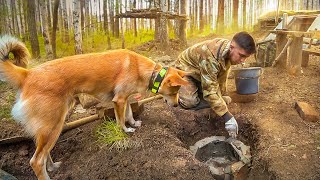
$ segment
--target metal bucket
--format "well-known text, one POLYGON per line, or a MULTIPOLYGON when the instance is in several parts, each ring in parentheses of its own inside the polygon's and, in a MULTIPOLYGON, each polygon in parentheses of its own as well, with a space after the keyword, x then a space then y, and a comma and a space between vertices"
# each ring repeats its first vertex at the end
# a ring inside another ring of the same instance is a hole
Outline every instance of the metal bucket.
POLYGON ((241 68, 235 69, 233 70, 235 75, 236 92, 239 94, 254 94, 259 92, 259 77, 261 76, 262 72, 262 71, 261 67, 252 67, 248 68, 241 68))

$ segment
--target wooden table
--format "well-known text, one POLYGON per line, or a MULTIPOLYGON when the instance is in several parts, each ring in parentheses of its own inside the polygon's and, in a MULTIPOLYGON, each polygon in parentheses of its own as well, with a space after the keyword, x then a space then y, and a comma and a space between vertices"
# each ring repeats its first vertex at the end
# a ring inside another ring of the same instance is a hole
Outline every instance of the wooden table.
POLYGON ((315 38, 316 33, 314 32, 292 31, 281 29, 277 30, 273 30, 269 32, 277 34, 276 35, 276 58, 283 51, 283 53, 280 58, 279 57, 277 64, 287 69, 290 74, 295 75, 299 75, 301 72, 302 57, 302 53, 303 37, 310 38, 315 38), (286 47, 288 47, 288 52, 283 50, 286 47))

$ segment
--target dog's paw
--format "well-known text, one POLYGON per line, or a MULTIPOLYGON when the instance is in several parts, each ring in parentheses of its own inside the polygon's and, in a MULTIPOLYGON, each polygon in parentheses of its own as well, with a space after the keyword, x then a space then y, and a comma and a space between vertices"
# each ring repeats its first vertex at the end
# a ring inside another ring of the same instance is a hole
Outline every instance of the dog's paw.
POLYGON ((60 162, 56 162, 48 166, 48 168, 47 168, 49 172, 50 172, 54 171, 58 169, 62 163, 63 162, 58 161, 60 162))
POLYGON ((126 133, 130 133, 135 131, 135 128, 129 128, 131 127, 127 128, 124 130, 126 133))
POLYGON ((142 121, 135 121, 133 125, 135 127, 140 127, 142 123, 142 121))

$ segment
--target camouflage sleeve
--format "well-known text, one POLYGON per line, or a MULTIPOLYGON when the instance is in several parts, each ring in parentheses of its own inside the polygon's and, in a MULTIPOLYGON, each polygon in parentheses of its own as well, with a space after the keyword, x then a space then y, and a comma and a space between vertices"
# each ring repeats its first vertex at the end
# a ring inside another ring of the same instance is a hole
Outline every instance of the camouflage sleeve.
POLYGON ((225 102, 222 98, 221 92, 217 76, 218 76, 219 68, 218 62, 215 60, 205 59, 200 62, 201 79, 201 83, 203 92, 203 98, 210 103, 211 107, 216 114, 220 116, 224 115, 228 110, 227 106, 225 102))

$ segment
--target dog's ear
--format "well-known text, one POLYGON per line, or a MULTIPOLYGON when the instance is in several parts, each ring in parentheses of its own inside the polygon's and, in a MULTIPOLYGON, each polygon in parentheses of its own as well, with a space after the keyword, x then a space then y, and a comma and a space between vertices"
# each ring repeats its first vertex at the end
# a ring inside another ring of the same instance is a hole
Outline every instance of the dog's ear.
POLYGON ((172 76, 169 78, 169 82, 170 86, 178 86, 187 85, 189 82, 181 77, 179 76, 172 76))
POLYGON ((180 75, 178 76, 184 77, 190 74, 189 72, 188 74, 188 72, 177 69, 176 69, 178 74, 180 75))

